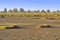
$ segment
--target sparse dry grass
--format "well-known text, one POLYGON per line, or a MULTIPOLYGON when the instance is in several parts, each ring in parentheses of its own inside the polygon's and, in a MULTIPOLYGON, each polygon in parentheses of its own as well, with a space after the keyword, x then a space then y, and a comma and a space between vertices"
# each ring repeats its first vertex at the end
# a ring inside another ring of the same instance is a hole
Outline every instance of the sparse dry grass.
POLYGON ((4 15, 6 17, 55 17, 60 18, 60 14, 58 13, 0 13, 0 16, 4 15))
POLYGON ((0 26, 0 29, 7 29, 5 28, 9 26, 0 26))
POLYGON ((5 25, 10 23, 16 23, 16 24, 20 24, 19 27, 26 27, 22 29, 22 28, 21 29, 4 29, 4 30, 3 29, 0 29, 0 40, 59 40, 60 37, 60 23, 59 22, 60 22, 60 19, 54 19, 54 20, 50 20, 50 19, 44 19, 42 20, 40 17, 38 19, 33 19, 33 17, 6 17, 6 18, 0 18, 0 26, 1 24, 5 24, 5 25), (53 27, 57 27, 57 28, 39 28, 41 24, 49 24, 52 25, 53 27), (37 28, 31 28, 31 27, 37 27, 37 28), (38 27, 37 27, 38 24, 38 27), (59 28, 58 28, 59 27, 59 28))

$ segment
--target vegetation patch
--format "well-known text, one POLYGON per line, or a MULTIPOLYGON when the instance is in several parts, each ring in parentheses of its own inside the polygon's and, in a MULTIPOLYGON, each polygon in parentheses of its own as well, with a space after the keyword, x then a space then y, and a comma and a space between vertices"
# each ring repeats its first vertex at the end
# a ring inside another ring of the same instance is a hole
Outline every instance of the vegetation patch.
POLYGON ((33 27, 36 28, 51 28, 53 27, 47 24, 40 24, 40 25, 33 27))
POLYGON ((1 24, 0 29, 7 29, 5 28, 9 26, 2 25, 1 24))

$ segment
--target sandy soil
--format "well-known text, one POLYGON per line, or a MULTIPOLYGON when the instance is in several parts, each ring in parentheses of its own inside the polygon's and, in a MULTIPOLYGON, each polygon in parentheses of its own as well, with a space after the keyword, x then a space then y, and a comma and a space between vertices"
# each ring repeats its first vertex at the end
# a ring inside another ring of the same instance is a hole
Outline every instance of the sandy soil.
POLYGON ((60 39, 60 28, 40 28, 38 29, 12 29, 0 30, 0 40, 56 40, 60 39))
POLYGON ((0 40, 60 40, 60 19, 52 20, 47 20, 49 19, 46 20, 38 18, 40 19, 34 19, 30 17, 29 19, 29 17, 23 18, 18 18, 14 17, 16 18, 0 18, 0 25, 4 24, 5 25, 10 25, 11 23, 15 24, 15 23, 19 24, 19 27, 24 27, 26 28, 16 29, 0 29, 0 40), (35 29, 37 28, 30 28, 33 26, 37 26, 39 24, 49 24, 53 27, 57 27, 55 28, 41 28, 35 29))

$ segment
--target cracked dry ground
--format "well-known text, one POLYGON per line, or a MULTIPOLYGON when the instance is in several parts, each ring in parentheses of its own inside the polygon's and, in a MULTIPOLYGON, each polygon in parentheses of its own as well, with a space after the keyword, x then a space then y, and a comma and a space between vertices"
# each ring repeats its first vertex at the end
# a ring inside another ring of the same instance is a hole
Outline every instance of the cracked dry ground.
POLYGON ((2 30, 4 29, 0 30, 0 40, 60 40, 60 28, 42 28, 36 29, 30 28, 32 29, 6 29, 2 30))

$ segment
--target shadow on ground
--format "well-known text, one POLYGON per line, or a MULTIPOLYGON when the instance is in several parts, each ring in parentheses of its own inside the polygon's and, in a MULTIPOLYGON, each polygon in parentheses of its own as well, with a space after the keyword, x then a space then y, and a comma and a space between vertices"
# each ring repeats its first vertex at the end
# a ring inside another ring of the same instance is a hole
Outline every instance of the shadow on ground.
POLYGON ((12 26, 14 27, 6 27, 6 29, 24 29, 26 27, 20 27, 16 25, 12 26))
MULTIPOLYGON (((12 26, 14 27, 6 27, 6 29, 28 29, 30 28, 24 27, 20 27, 16 25, 12 26)), ((57 27, 48 25, 46 26, 42 26, 38 28, 60 28, 60 27, 57 27)))

